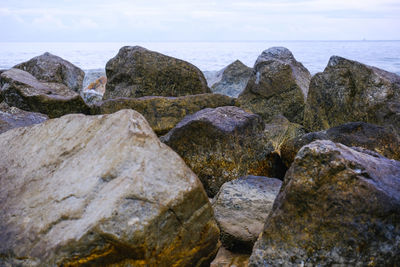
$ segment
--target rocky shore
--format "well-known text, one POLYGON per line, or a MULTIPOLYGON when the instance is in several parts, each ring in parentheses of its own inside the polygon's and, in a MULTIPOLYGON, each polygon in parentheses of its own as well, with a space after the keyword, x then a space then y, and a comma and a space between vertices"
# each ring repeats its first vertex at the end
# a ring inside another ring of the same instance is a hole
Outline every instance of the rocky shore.
POLYGON ((0 228, 0 266, 329 266, 397 266, 400 261, 400 76, 371 66, 333 55, 324 71, 313 76, 285 47, 273 47, 262 52, 251 69, 238 60, 216 73, 203 73, 191 63, 136 46, 122 48, 105 66, 105 74, 100 71, 86 75, 81 69, 60 57, 47 53, 0 72, 0 228))

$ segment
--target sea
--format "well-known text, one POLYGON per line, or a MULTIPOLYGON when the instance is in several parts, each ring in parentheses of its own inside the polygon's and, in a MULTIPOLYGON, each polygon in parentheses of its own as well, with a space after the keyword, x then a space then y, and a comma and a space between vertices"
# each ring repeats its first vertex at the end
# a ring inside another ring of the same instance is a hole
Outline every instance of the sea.
POLYGON ((53 42, 49 43, 30 43, 24 42, 14 43, 0 42, 0 69, 7 69, 17 64, 28 60, 45 52, 49 52, 59 56, 71 62, 87 72, 94 71, 104 71, 107 61, 116 55, 121 47, 138 45, 154 51, 185 60, 195 65, 203 71, 218 71, 238 59, 248 66, 252 67, 258 56, 266 49, 276 46, 282 46, 291 50, 297 60, 301 62, 313 74, 323 71, 330 57, 336 55, 377 67, 400 75, 400 41, 364 41, 269 41, 247 42, 138 42, 116 43, 80 43, 76 42, 62 43, 53 42))

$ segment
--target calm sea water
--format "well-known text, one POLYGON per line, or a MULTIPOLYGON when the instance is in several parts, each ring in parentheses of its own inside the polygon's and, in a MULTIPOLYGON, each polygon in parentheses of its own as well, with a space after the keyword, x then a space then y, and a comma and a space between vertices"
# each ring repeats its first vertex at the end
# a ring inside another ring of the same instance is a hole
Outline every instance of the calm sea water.
POLYGON ((252 67, 258 55, 264 50, 273 46, 284 46, 291 50, 298 61, 302 62, 313 74, 324 70, 331 55, 337 55, 400 74, 400 41, 268 41, 266 42, 225 42, 221 43, 207 42, 183 42, 175 43, 171 42, 165 43, 156 42, 146 43, 141 42, 133 43, 0 43, 0 69, 6 69, 47 51, 65 59, 85 70, 104 69, 107 61, 116 55, 119 49, 125 45, 139 45, 158 52, 188 61, 205 71, 212 71, 219 70, 237 59, 252 67))

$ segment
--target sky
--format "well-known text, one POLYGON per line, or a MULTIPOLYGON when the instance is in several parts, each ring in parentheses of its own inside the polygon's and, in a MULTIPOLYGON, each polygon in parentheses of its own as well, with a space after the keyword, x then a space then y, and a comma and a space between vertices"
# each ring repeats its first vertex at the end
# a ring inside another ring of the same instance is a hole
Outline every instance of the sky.
POLYGON ((116 42, 149 41, 247 41, 284 40, 400 40, 400 0, 256 0, 252 1, 240 0, 222 0, 218 1, 204 0, 111 0, 17 0, 0 0, 0 17, 1 33, 0 42, 116 42))

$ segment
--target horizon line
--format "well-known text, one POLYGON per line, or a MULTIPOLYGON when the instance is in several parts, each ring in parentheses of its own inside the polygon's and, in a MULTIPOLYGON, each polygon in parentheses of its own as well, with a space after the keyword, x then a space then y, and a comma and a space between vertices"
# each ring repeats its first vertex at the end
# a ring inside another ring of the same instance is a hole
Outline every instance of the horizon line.
POLYGON ((389 42, 387 41, 395 42, 399 42, 400 39, 351 39, 345 40, 347 39, 327 40, 304 40, 298 39, 300 40, 143 40, 121 41, 0 41, 0 43, 130 43, 134 42, 143 43, 227 43, 232 42, 239 43, 244 42, 248 43, 255 42, 389 42))

